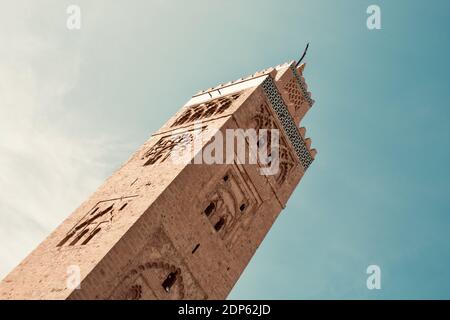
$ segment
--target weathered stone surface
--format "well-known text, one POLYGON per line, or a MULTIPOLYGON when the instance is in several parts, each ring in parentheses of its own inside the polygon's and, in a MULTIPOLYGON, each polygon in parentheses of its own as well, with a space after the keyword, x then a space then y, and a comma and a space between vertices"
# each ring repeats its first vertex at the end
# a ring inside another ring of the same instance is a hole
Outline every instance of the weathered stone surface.
POLYGON ((304 78, 290 62, 197 94, 155 134, 85 202, 0 283, 0 299, 222 299, 226 298, 307 169, 315 154, 298 128, 298 123, 311 106, 309 93, 305 97, 304 78), (177 164, 169 159, 177 143, 194 143, 196 133, 201 133, 204 139, 201 150, 207 145, 215 133, 237 128, 280 129, 281 169, 279 174, 272 176, 261 175, 259 163, 254 164, 233 162, 228 164, 177 164), (81 272, 80 289, 68 287, 68 270, 69 266, 78 266, 81 272), (276 91, 271 92, 262 84, 272 78, 276 91), (172 135, 176 130, 185 133, 176 138, 172 135))

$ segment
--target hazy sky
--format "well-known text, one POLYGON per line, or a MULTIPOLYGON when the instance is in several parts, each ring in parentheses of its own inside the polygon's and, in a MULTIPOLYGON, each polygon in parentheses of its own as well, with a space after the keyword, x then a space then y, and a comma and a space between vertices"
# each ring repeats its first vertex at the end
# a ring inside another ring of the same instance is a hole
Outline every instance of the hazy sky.
POLYGON ((307 42, 311 43, 305 75, 316 103, 303 122, 319 154, 232 292, 229 298, 358 298, 450 298, 450 159, 449 60, 450 0, 418 1, 345 0, 309 1, 170 1, 0 0, 0 277, 4 276, 84 200, 140 145, 197 91, 298 57, 307 42), (82 14, 81 30, 70 31, 66 27, 66 9, 69 4, 79 4, 82 14), (366 267, 373 264, 379 265, 382 272, 382 289, 369 291, 366 286, 366 267), (370 31, 366 26, 366 9, 371 4, 380 5, 383 29, 370 31))

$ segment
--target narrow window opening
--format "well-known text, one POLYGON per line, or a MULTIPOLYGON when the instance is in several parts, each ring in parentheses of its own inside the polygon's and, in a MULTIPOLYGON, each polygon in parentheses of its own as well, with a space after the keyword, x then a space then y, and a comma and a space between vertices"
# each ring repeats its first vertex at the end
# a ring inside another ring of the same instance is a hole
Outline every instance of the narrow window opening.
POLYGON ((95 235, 101 231, 101 228, 99 228, 95 230, 83 241, 82 245, 86 245, 95 235))
POLYGON ((240 209, 241 213, 242 212, 246 209, 246 205, 245 204, 241 204, 240 209))
POLYGON ((74 234, 75 233, 71 233, 67 234, 65 238, 61 241, 58 243, 57 247, 60 247, 64 245, 74 234))
POLYGON ((213 211, 214 211, 215 207, 215 203, 213 202, 211 202, 208 206, 204 211, 204 212, 206 216, 210 216, 213 211))
POLYGON ((225 182, 228 181, 229 177, 230 176, 226 175, 223 177, 223 179, 225 182))
POLYGON ((94 208, 96 209, 90 214, 92 215, 96 213, 98 211, 99 207, 94 208))
POLYGON ((220 229, 224 226, 225 222, 225 220, 222 216, 219 221, 215 224, 214 228, 217 232, 221 230, 220 229))
POLYGON ((74 246, 85 234, 89 232, 89 228, 87 228, 83 230, 69 245, 70 246, 74 246))
POLYGON ((194 254, 198 249, 200 245, 201 244, 197 244, 192 251, 192 254, 194 254))
POLYGON ((101 215, 103 215, 109 212, 113 209, 114 204, 111 205, 107 208, 101 212, 101 215))
POLYGON ((175 283, 177 279, 177 272, 171 272, 166 278, 162 284, 162 286, 167 293, 171 292, 170 291, 170 290, 175 283))

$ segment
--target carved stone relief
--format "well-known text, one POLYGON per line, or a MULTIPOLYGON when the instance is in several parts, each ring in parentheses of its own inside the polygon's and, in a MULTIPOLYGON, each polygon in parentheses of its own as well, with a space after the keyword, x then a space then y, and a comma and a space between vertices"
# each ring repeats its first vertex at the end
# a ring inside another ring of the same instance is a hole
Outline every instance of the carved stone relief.
POLYGON ((240 97, 241 93, 235 93, 230 95, 217 98, 200 104, 188 107, 177 119, 172 125, 172 127, 177 126, 184 124, 206 119, 215 116, 217 116, 223 113, 230 107, 232 103, 240 97))
POLYGON ((207 217, 214 231, 218 233, 225 242, 227 247, 230 249, 236 244, 239 237, 240 228, 247 229, 261 201, 255 190, 250 187, 245 180, 238 168, 234 165, 216 183, 211 192, 207 194, 203 206, 204 209, 202 213, 207 217))
POLYGON ((189 299, 207 299, 207 295, 199 285, 181 258, 163 229, 159 228, 155 233, 151 235, 148 243, 127 268, 125 275, 113 291, 109 298, 117 300, 129 299, 129 300, 152 299, 172 300, 189 299))
POLYGON ((297 111, 301 108, 301 107, 303 103, 307 102, 307 101, 303 93, 303 92, 300 91, 297 79, 296 78, 292 78, 285 86, 284 88, 288 94, 289 100, 294 106, 296 112, 297 111))
POLYGON ((299 132, 297 127, 292 118, 272 78, 271 77, 267 77, 262 84, 263 89, 272 109, 274 110, 291 144, 294 148, 295 152, 301 163, 305 171, 308 169, 313 160, 304 141, 299 132))
MULTIPOLYGON (((296 163, 294 156, 290 150, 288 145, 285 139, 282 135, 280 131, 279 150, 279 169, 275 177, 277 184, 281 186, 285 181, 292 169, 295 167, 296 163)), ((256 114, 252 117, 248 126, 256 130, 258 137, 261 129, 275 129, 280 130, 278 126, 272 115, 269 111, 267 104, 261 104, 257 109, 256 114)), ((268 130, 266 139, 261 138, 258 142, 258 148, 270 157, 271 155, 271 132, 268 130)), ((270 166, 270 161, 268 166, 270 166)))
POLYGON ((143 155, 142 160, 144 160, 144 166, 152 165, 157 163, 161 163, 167 160, 171 155, 175 151, 177 155, 181 155, 185 152, 190 152, 192 149, 194 140, 198 138, 202 133, 206 126, 182 132, 174 132, 173 134, 164 136, 162 137, 143 155))
POLYGON ((93 239, 99 236, 100 233, 107 231, 111 228, 111 226, 118 216, 125 213, 130 204, 136 196, 126 196, 120 198, 110 199, 98 202, 92 209, 88 211, 78 223, 76 223, 74 227, 68 231, 66 235, 57 245, 59 247, 67 246, 84 245, 88 244, 93 239))

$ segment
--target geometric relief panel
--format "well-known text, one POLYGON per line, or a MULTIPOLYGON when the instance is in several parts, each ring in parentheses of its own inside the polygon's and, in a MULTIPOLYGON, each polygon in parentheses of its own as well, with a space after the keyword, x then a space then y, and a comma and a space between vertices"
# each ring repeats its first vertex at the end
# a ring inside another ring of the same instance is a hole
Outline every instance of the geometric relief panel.
POLYGON ((279 168, 278 172, 274 175, 275 181, 276 179, 277 184, 281 186, 287 179, 290 173, 295 166, 296 164, 294 158, 291 153, 284 139, 280 139, 279 150, 279 168))
POLYGON ((294 105, 295 109, 295 111, 297 111, 301 108, 302 104, 306 102, 306 99, 303 93, 299 90, 299 86, 297 81, 295 77, 294 77, 285 85, 284 90, 288 93, 289 101, 294 105))
POLYGON ((261 199, 255 190, 249 186, 236 165, 232 165, 227 172, 216 181, 211 191, 207 194, 203 203, 203 209, 202 213, 208 218, 212 228, 224 241, 226 246, 231 249, 237 244, 240 237, 241 231, 247 230, 258 208, 261 203, 261 199))
POLYGON ((207 299, 207 296, 182 260, 163 229, 159 228, 156 232, 151 235, 149 241, 139 254, 134 258, 131 264, 127 269, 124 276, 116 287, 112 292, 109 299, 116 300, 150 300, 154 299, 167 300, 194 299, 192 300, 207 299))
POLYGON ((63 239, 57 244, 57 247, 67 246, 84 245, 88 244, 93 239, 98 237, 100 233, 108 231, 118 216, 125 213, 129 207, 130 204, 136 196, 124 196, 124 197, 100 201, 79 220, 67 233, 63 239))
POLYGON ((270 106, 275 113, 285 132, 291 145, 292 145, 299 160, 305 172, 311 164, 313 159, 303 139, 298 130, 297 126, 293 120, 272 78, 269 75, 263 82, 261 86, 270 104, 270 106))
POLYGON ((198 121, 220 115, 226 111, 232 104, 236 100, 240 97, 241 93, 239 92, 230 95, 217 98, 200 104, 188 107, 176 120, 171 127, 178 126, 187 123, 191 123, 195 121, 198 121))
POLYGON ((179 133, 175 133, 160 138, 155 145, 154 145, 143 155, 142 160, 145 160, 144 166, 152 165, 157 163, 161 163, 165 161, 173 154, 176 156, 182 156, 188 154, 192 151, 193 143, 195 140, 200 138, 202 131, 207 127, 205 126, 200 128, 179 133))
POLYGON ((291 66, 290 67, 291 71, 292 71, 297 83, 297 84, 301 91, 303 95, 303 96, 311 108, 314 103, 314 102, 310 96, 310 95, 306 89, 306 85, 303 80, 298 73, 295 67, 291 66))
POLYGON ((262 155, 266 154, 269 158, 266 165, 263 167, 270 167, 271 163, 270 158, 271 156, 271 141, 272 141, 270 129, 276 129, 279 133, 279 164, 278 166, 279 170, 273 176, 279 186, 280 186, 284 183, 294 167, 296 166, 296 162, 295 157, 290 150, 290 147, 287 142, 273 117, 272 113, 269 111, 269 107, 264 103, 258 107, 254 116, 249 121, 248 127, 255 129, 259 139, 257 146, 262 155), (267 137, 259 137, 260 129, 267 129, 267 137))

